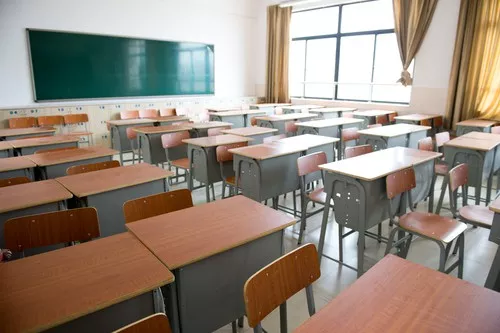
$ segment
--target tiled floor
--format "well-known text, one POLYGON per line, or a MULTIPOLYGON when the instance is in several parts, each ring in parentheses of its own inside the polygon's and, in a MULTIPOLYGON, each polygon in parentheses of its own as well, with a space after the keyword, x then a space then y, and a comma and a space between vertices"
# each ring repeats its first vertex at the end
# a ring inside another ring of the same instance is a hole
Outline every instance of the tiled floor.
MULTIPOLYGON (((483 286, 497 248, 495 244, 488 241, 489 230, 479 228, 475 229, 469 228, 466 232, 466 245, 465 256, 464 279, 475 284, 483 286)), ((317 311, 356 280, 356 272, 323 257, 321 264, 321 277, 313 286, 316 307, 317 311)), ((435 243, 422 239, 415 239, 412 244, 407 259, 437 270, 439 258, 439 251, 435 243)), ((303 291, 288 300, 288 332, 292 331, 309 317, 307 307, 305 292, 303 291)), ((385 243, 380 244, 375 240, 367 238, 365 254, 365 271, 383 257, 385 249, 385 243)), ((338 257, 337 226, 334 222, 334 216, 331 216, 327 231, 325 245, 325 254, 335 258, 338 257)), ((357 232, 344 240, 344 259, 349 265, 357 267, 357 232)), ((304 242, 318 243, 322 213, 309 218, 304 242)), ((263 328, 268 332, 279 332, 279 311, 275 311, 263 321, 263 328)), ((297 235, 298 225, 287 229, 285 233, 285 243, 287 252, 297 247, 297 235)), ((205 203, 205 189, 198 189, 193 192, 193 201, 197 204, 205 203)), ((383 235, 387 237, 390 230, 387 220, 383 225, 383 235)), ((221 199, 221 185, 217 184, 215 188, 217 201, 221 199)), ((239 332, 252 332, 245 319, 244 328, 239 328, 239 332)), ((418 205, 417 210, 427 211, 427 202, 423 202, 418 205)), ((440 179, 435 188, 435 203, 440 191, 440 179)), ((216 332, 232 332, 231 326, 227 325, 216 332)), ((292 207, 290 194, 285 202, 288 207, 292 207)), ((452 216, 448 210, 443 209, 440 215, 452 216)), ((172 189, 184 188, 185 184, 172 186, 172 189)), ((446 195, 443 207, 448 207, 448 199, 446 195)), ((284 197, 280 197, 280 204, 283 204, 284 197)), ((456 277, 456 270, 450 274, 456 277)), ((372 231, 377 232, 375 227, 372 231)))

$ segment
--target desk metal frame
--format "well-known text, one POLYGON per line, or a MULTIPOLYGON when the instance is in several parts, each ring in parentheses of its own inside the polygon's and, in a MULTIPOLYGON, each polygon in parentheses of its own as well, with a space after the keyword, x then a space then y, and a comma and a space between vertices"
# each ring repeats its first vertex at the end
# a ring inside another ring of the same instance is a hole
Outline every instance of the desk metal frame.
POLYGON ((371 145, 374 151, 400 146, 401 147, 406 147, 416 149, 418 149, 418 141, 426 137, 427 135, 427 130, 422 130, 420 131, 415 131, 403 134, 397 136, 393 136, 389 137, 385 136, 360 133, 360 137, 359 142, 360 145, 369 144, 371 145))
POLYGON ((114 156, 110 155, 111 156, 94 157, 86 159, 55 164, 54 165, 40 166, 36 167, 40 170, 39 174, 41 178, 40 180, 53 179, 59 177, 66 176, 66 171, 69 167, 73 166, 93 163, 104 162, 108 162, 112 160, 114 156))
POLYGON ((35 180, 34 173, 34 167, 29 167, 31 168, 23 168, 19 169, 0 172, 0 179, 5 179, 17 177, 27 177, 31 180, 33 181, 35 180))
POLYGON ((457 125, 456 133, 457 137, 460 136, 461 136, 470 132, 478 132, 491 133, 491 127, 479 126, 466 126, 458 124, 457 125))
POLYGON ((54 143, 46 145, 39 145, 35 146, 18 148, 14 148, 14 155, 17 156, 24 156, 34 154, 36 151, 41 150, 63 148, 70 147, 74 147, 78 148, 79 144, 78 141, 74 141, 76 142, 66 142, 54 143))
POLYGON ((211 115, 213 114, 209 115, 209 120, 212 121, 216 121, 227 122, 233 124, 232 128, 237 128, 246 127, 247 125, 246 114, 234 115, 211 115))

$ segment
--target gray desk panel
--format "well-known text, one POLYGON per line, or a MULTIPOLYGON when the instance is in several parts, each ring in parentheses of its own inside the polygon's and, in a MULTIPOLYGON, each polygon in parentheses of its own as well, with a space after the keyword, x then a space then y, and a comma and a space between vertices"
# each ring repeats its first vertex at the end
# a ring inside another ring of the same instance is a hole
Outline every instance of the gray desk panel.
POLYGON ((17 177, 27 177, 31 180, 33 181, 34 179, 34 168, 28 168, 26 169, 22 169, 0 172, 0 179, 5 179, 17 177))
POLYGON ((43 167, 39 168, 43 171, 41 173, 43 179, 53 179, 59 177, 66 176, 66 171, 69 167, 79 165, 95 163, 102 162, 107 162, 112 160, 112 156, 107 156, 103 157, 100 157, 64 163, 48 166, 43 167))
POLYGON ((338 118, 342 116, 341 115, 343 111, 332 112, 327 112, 315 111, 309 113, 317 114, 319 118, 324 119, 338 118))
POLYGON ((140 152, 144 162, 151 164, 155 164, 162 163, 166 162, 166 157, 165 150, 162 145, 161 136, 167 133, 149 133, 151 134, 138 133, 138 139, 140 152))
POLYGON ((262 144, 264 139, 264 138, 275 135, 273 134, 275 133, 264 133, 266 134, 261 134, 248 136, 248 138, 252 138, 254 140, 248 142, 248 145, 253 145, 262 144))
POLYGON ((274 114, 275 112, 275 107, 273 106, 263 107, 253 106, 253 105, 249 107, 251 108, 249 109, 254 110, 260 110, 264 112, 265 114, 270 115, 274 114))
POLYGON ((245 115, 241 114, 241 115, 224 116, 216 115, 210 115, 209 118, 210 121, 216 121, 227 122, 233 124, 232 128, 239 128, 244 127, 246 126, 245 121, 245 115))
POLYGON ((469 126, 457 125, 456 135, 459 136, 466 134, 470 132, 480 132, 491 133, 491 127, 479 127, 469 126))
POLYGON ((44 133, 34 133, 18 135, 13 136, 3 137, 3 140, 8 141, 16 140, 31 137, 35 137, 50 136, 54 136, 55 134, 55 132, 48 132, 44 133))
POLYGON ((273 128, 278 129, 278 133, 274 133, 274 135, 285 134, 285 121, 267 121, 258 119, 257 122, 257 126, 268 128, 273 128))
POLYGON ((7 157, 11 156, 10 149, 6 149, 8 150, 4 150, 0 151, 0 158, 9 158, 7 157))
POLYGON ((409 148, 418 149, 418 141, 428 136, 428 131, 426 130, 422 130, 424 131, 413 132, 408 135, 408 139, 407 146, 409 148))
POLYGON ((23 156, 30 155, 35 153, 35 151, 42 150, 53 149, 71 147, 78 147, 78 142, 67 142, 63 143, 56 143, 48 145, 31 147, 27 147, 18 149, 14 149, 17 156, 23 156))
POLYGON ((402 147, 407 147, 407 134, 403 134, 398 136, 390 137, 380 136, 376 135, 360 134, 359 144, 362 145, 368 144, 372 146, 373 150, 376 151, 385 149, 399 146, 402 147))
POLYGON ((376 123, 376 117, 374 116, 368 116, 354 113, 353 116, 355 118, 364 120, 363 123, 360 124, 360 128, 362 129, 366 129, 368 125, 371 125, 376 123))

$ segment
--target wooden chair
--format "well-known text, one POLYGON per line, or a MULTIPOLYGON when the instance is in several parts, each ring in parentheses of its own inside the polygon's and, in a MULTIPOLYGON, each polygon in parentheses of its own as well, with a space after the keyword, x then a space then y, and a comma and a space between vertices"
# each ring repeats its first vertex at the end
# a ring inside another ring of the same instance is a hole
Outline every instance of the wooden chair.
POLYGON ((368 145, 362 145, 351 147, 347 147, 345 150, 345 158, 350 158, 366 154, 373 152, 373 149, 371 145, 367 144, 368 145))
POLYGON ((420 139, 418 142, 418 148, 419 150, 428 151, 434 151, 434 145, 433 141, 431 137, 425 137, 427 138, 420 139))
POLYGON ((170 326, 169 321, 166 315, 162 313, 156 313, 133 323, 113 332, 114 333, 172 333, 170 326))
POLYGON ((301 290, 305 288, 309 314, 311 316, 315 314, 315 308, 312 285, 321 275, 317 250, 313 244, 307 244, 290 252, 263 268, 248 279, 244 286, 244 299, 249 326, 253 328, 255 333, 263 333, 261 321, 279 305, 280 307, 280 329, 281 333, 287 333, 287 318, 286 301, 291 297, 301 290))
POLYGON ((396 119, 395 119, 398 115, 397 111, 392 113, 388 114, 388 120, 389 124, 394 124, 396 123, 396 119))
POLYGON ((221 131, 231 129, 231 126, 223 126, 225 127, 209 128, 207 131, 207 135, 210 136, 215 136, 224 134, 221 131))
POLYGON ((411 167, 386 176, 386 187, 388 202, 388 209, 390 221, 397 226, 390 233, 386 249, 385 254, 389 253, 391 248, 396 246, 401 257, 406 258, 414 235, 433 241, 438 245, 440 251, 439 272, 448 273, 458 267, 458 277, 462 278, 463 274, 464 252, 464 232, 467 228, 465 224, 453 219, 426 212, 415 212, 413 208, 414 206, 411 194, 411 190, 416 187, 415 170, 411 167), (453 241, 457 242, 459 250, 459 259, 446 269, 446 264, 453 241), (391 206, 393 199, 402 201, 399 206, 406 211, 407 206, 411 211, 401 216, 400 215, 398 220, 395 219, 397 212, 393 211, 391 206), (402 231, 410 233, 394 243, 394 237, 398 231, 402 231))
POLYGON ((64 125, 64 117, 61 115, 54 115, 50 116, 41 116, 37 118, 38 125, 41 127, 55 127, 61 129, 64 125))
POLYGON ((250 121, 251 126, 257 126, 257 117, 252 117, 251 116, 250 121))
MULTIPOLYGON (((445 194, 447 190, 449 167, 445 162, 444 157, 435 164, 435 173, 436 177, 441 175, 443 178, 441 189, 441 191, 436 210, 436 214, 439 214, 442 207, 442 203, 444 199, 445 194)), ((440 132, 435 134, 435 139, 436 149, 438 152, 442 152, 442 148, 446 142, 450 141, 450 136, 449 132, 440 132)))
POLYGON ((139 110, 139 118, 154 118, 158 117, 158 110, 156 109, 141 109, 143 110, 139 110))
POLYGON ((431 127, 433 126, 432 121, 432 119, 423 119, 422 121, 421 119, 420 125, 423 126, 427 126, 431 127))
POLYGON ((134 131, 134 127, 127 127, 126 130, 126 135, 130 142, 132 150, 132 163, 135 164, 136 155, 137 155, 138 163, 140 163, 141 158, 139 150, 139 145, 136 131, 134 131))
POLYGON ((176 110, 175 108, 165 108, 160 110, 160 116, 164 117, 165 116, 175 116, 177 115, 176 110))
POLYGON ((296 135, 298 130, 298 126, 296 124, 295 125, 296 121, 288 121, 286 122, 285 123, 285 133, 288 135, 294 136, 296 135))
POLYGON ((32 181, 27 177, 12 177, 14 178, 0 179, 0 188, 5 187, 22 184, 29 183, 32 181))
POLYGON ((269 144, 282 139, 286 138, 286 134, 280 134, 278 135, 270 136, 263 138, 263 143, 265 144, 269 144))
POLYGON ((380 116, 376 116, 376 122, 374 123, 382 125, 387 125, 389 124, 389 120, 387 115, 378 115, 380 116))
POLYGON ((92 207, 80 208, 26 216, 10 219, 5 222, 4 228, 5 246, 15 252, 23 252, 26 250, 46 246, 88 241, 92 239, 100 236, 99 223, 96 209, 92 207))
POLYGON ((187 189, 178 189, 180 190, 171 191, 130 200, 124 203, 123 208, 126 223, 129 223, 159 215, 160 215, 188 208, 193 207, 191 192, 187 189))
POLYGON ((139 119, 139 110, 126 110, 128 111, 124 111, 120 112, 120 119, 139 119))
POLYGON ((9 121, 9 128, 24 128, 37 127, 37 119, 34 117, 22 117, 18 118, 10 118, 9 121))
POLYGON ((63 148, 58 148, 44 149, 40 149, 35 151, 34 154, 39 154, 50 153, 62 151, 78 149, 78 147, 61 147, 63 148))
POLYGON ((340 154, 342 157, 340 158, 345 158, 344 154, 343 153, 345 150, 348 144, 352 144, 357 145, 360 135, 358 132, 359 129, 357 127, 353 127, 351 128, 346 128, 341 130, 341 142, 342 142, 340 154))
POLYGON ((375 124, 367 125, 368 130, 370 128, 375 128, 382 127, 382 124, 379 123, 375 124))
POLYGON ((182 142, 183 140, 191 138, 188 130, 183 131, 163 134, 161 137, 162 145, 165 150, 167 164, 170 171, 173 166, 175 168, 176 174, 175 176, 169 178, 169 182, 172 186, 173 182, 173 179, 176 179, 176 184, 180 183, 178 180, 181 176, 185 179, 183 180, 187 182, 190 166, 189 158, 187 158, 187 145, 182 142), (184 175, 179 175, 179 169, 184 171, 184 175), (178 151, 175 154, 173 151, 174 149, 178 151), (181 154, 178 150, 182 150, 181 154))
POLYGON ((436 132, 441 132, 443 129, 443 118, 442 116, 438 116, 433 119, 433 127, 435 128, 436 132))
POLYGON ((233 154, 228 151, 228 150, 247 146, 249 144, 246 142, 233 144, 217 146, 216 151, 216 157, 220 167, 220 172, 222 180, 222 199, 225 199, 225 194, 226 186, 229 186, 229 197, 237 194, 238 190, 236 187, 236 180, 233 168, 233 154))
POLYGON ((64 122, 67 129, 67 134, 74 136, 79 136, 87 137, 87 145, 93 145, 93 133, 89 131, 89 119, 87 114, 68 114, 64 116, 64 122), (84 125, 84 131, 72 131, 71 128, 80 125, 84 125))
POLYGON ((446 142, 450 141, 450 136, 449 132, 438 132, 440 133, 436 133, 435 137, 436 147, 439 152, 446 142))
POLYGON ((68 175, 72 175, 90 172, 107 169, 111 168, 118 167, 120 166, 120 162, 115 160, 111 160, 113 161, 100 162, 88 164, 78 165, 72 166, 67 168, 66 170, 66 174, 68 175))

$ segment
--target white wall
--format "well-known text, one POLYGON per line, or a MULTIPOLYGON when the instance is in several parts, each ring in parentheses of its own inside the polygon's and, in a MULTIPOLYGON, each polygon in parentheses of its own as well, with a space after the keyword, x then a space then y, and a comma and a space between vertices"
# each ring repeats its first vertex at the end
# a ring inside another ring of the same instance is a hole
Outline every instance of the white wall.
POLYGON ((158 39, 200 42, 215 44, 215 97, 255 96, 256 67, 254 59, 256 16, 256 2, 252 0, 81 0, 0 0, 0 108, 21 107, 33 104, 31 78, 25 32, 26 28, 48 29, 158 39))

